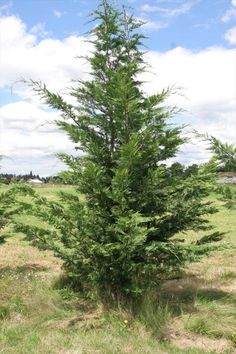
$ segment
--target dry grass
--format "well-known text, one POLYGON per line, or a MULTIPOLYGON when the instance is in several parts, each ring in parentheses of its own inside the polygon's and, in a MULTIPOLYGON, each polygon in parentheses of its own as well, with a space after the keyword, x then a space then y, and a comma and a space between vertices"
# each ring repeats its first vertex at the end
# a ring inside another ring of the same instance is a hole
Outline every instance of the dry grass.
POLYGON ((7 242, 0 247, 0 269, 9 268, 14 269, 18 268, 18 270, 22 269, 36 270, 41 268, 46 270, 47 269, 52 269, 56 272, 60 272, 61 264, 60 259, 53 257, 52 253, 48 251, 40 252, 36 248, 31 246, 27 241, 25 241, 23 236, 9 238, 7 242))
POLYGON ((41 251, 31 246, 24 240, 21 234, 8 239, 0 248, 0 353, 9 354, 17 354, 82 353, 162 353, 162 345, 150 335, 141 324, 126 323, 124 313, 105 313, 99 308, 91 309, 71 291, 67 289, 54 287, 62 273, 60 266, 60 261, 49 252, 41 251))
POLYGON ((168 340, 180 348, 194 347, 211 350, 216 353, 235 353, 236 336, 236 257, 233 251, 228 249, 223 251, 213 253, 210 257, 206 258, 201 261, 190 266, 182 279, 166 282, 163 286, 161 296, 166 299, 170 308, 174 309, 175 316, 168 328, 168 340))

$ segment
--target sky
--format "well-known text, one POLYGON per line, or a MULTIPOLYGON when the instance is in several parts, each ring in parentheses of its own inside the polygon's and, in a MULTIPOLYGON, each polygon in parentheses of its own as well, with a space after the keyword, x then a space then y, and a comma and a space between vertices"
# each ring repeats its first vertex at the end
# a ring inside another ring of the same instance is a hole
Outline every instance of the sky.
MULTIPOLYGON (((91 44, 86 41, 87 32, 96 24, 89 23, 89 14, 98 4, 98 0, 0 0, 0 155, 5 156, 1 163, 1 172, 23 174, 32 171, 43 176, 55 174, 66 167, 57 159, 56 154, 60 152, 74 153, 74 147, 65 133, 58 130, 54 122, 59 117, 59 113, 51 110, 43 104, 28 85, 23 84, 23 80, 39 80, 45 83, 50 90, 58 92, 69 100, 66 90, 74 79, 87 79, 89 75, 89 66, 85 61, 75 57, 89 54, 92 50, 91 44)), ((143 90, 148 94, 156 93, 169 86, 179 88, 176 95, 171 96, 169 103, 178 105, 184 110, 174 121, 180 124, 187 124, 186 133, 190 133, 194 128, 203 133, 207 132, 224 141, 236 143, 236 0, 121 0, 116 2, 129 7, 128 11, 145 22, 142 31, 146 37, 145 60, 150 66, 147 73, 142 74, 143 90)), ((193 139, 182 148, 177 159, 184 164, 201 163, 208 159, 209 155, 203 143, 193 139)))

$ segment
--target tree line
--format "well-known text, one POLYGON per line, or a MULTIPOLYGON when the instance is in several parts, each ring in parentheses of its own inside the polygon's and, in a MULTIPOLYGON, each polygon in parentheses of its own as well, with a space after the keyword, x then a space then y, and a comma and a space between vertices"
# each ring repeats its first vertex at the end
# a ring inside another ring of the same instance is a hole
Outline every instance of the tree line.
POLYGON ((43 177, 38 174, 35 174, 31 171, 30 173, 22 174, 4 173, 0 173, 0 181, 5 184, 9 184, 14 182, 18 182, 22 181, 27 182, 31 180, 38 180, 46 184, 48 183, 59 184, 64 184, 66 183, 63 178, 58 175, 53 176, 49 176, 43 177))

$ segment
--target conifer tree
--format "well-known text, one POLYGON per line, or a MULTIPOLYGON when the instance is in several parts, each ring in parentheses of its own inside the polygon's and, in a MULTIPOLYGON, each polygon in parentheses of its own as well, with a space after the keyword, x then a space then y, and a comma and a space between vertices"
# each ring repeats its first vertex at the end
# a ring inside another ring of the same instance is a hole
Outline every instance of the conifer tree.
POLYGON ((197 133, 197 136, 209 143, 209 147, 208 149, 214 154, 214 158, 215 158, 218 164, 218 169, 225 172, 236 172, 236 146, 233 144, 228 143, 224 143, 215 137, 214 136, 210 136, 207 134, 201 134, 197 133))
MULTIPOLYGON (((212 158, 216 163, 216 168, 217 172, 231 172, 236 173, 236 145, 228 143, 224 143, 220 140, 213 136, 206 134, 202 134, 195 132, 196 136, 206 141, 209 145, 208 149, 214 154, 212 158)), ((226 207, 230 209, 232 208, 236 208, 236 191, 230 186, 220 183, 216 189, 216 191, 220 196, 220 200, 224 201, 226 207)))
POLYGON ((173 175, 166 161, 175 156, 184 140, 181 136, 181 127, 170 125, 170 119, 176 112, 175 108, 165 107, 165 101, 170 93, 168 89, 154 95, 148 96, 143 92, 139 76, 145 69, 144 54, 141 48, 143 37, 138 30, 142 24, 126 12, 125 8, 119 9, 107 0, 103 0, 93 14, 93 20, 98 23, 91 33, 90 41, 94 46, 93 55, 87 59, 91 67, 91 80, 78 82, 77 87, 72 89, 71 94, 77 101, 76 105, 68 104, 59 94, 50 92, 44 84, 32 81, 34 89, 50 107, 61 112, 63 118, 56 123, 69 137, 83 154, 72 156, 61 154, 61 158, 68 166, 68 171, 63 174, 63 178, 76 184, 76 193, 60 193, 61 202, 50 201, 37 195, 30 187, 24 187, 26 192, 31 194, 34 204, 25 206, 25 210, 47 221, 53 227, 46 229, 21 224, 18 228, 43 247, 53 249, 56 254, 64 260, 64 268, 82 290, 95 292, 102 297, 118 300, 141 294, 147 286, 158 281, 160 276, 171 274, 184 263, 188 254, 183 244, 173 240, 173 236, 180 231, 208 227, 205 215, 214 212, 214 208, 203 200, 209 193, 213 176, 207 165, 200 168, 197 174, 187 176, 173 175))

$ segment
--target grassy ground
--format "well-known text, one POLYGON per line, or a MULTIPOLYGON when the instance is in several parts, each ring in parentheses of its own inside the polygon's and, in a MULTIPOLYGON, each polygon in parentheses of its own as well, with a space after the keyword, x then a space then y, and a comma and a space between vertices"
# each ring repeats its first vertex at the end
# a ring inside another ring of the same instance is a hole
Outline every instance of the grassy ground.
MULTIPOLYGON (((158 294, 150 294, 151 301, 147 297, 142 309, 140 319, 134 320, 129 313, 119 312, 105 312, 99 307, 91 308, 76 294, 60 285, 60 280, 62 276, 61 263, 49 251, 41 251, 29 245, 22 235, 12 235, 5 243, 0 246, 0 353, 9 354, 42 354, 52 353, 59 354, 90 354, 129 353, 135 354, 182 353, 234 353, 236 345, 236 211, 227 211, 219 204, 220 212, 211 217, 219 231, 227 231, 225 238, 221 243, 221 250, 216 251, 206 258, 189 266, 184 275, 179 279, 165 282, 158 294), (155 297, 156 305, 152 305, 155 297)), ((57 188, 36 187, 40 193, 52 199, 56 198, 57 188)), ((201 233, 189 233, 188 237, 192 240, 201 237, 201 233)))

